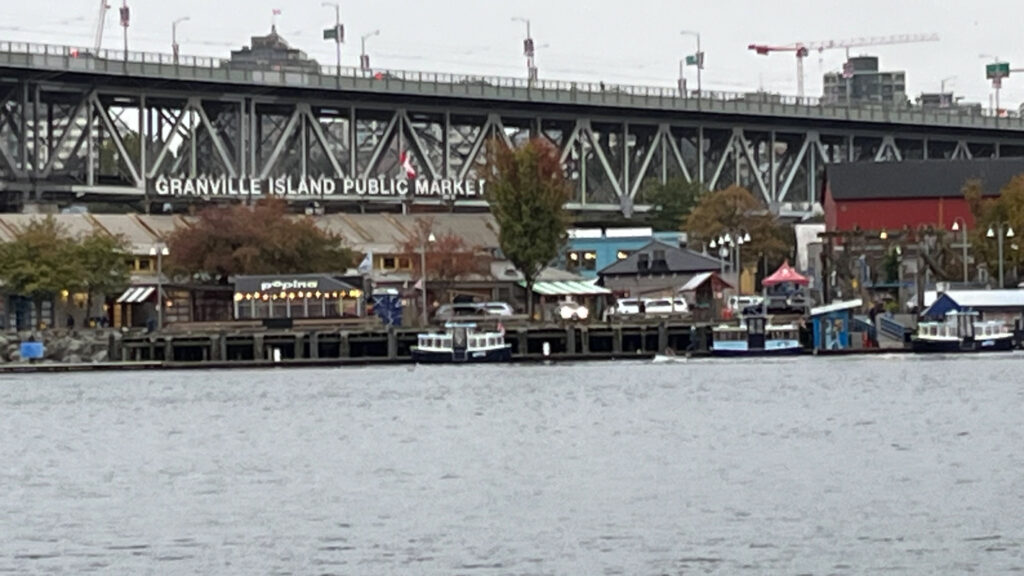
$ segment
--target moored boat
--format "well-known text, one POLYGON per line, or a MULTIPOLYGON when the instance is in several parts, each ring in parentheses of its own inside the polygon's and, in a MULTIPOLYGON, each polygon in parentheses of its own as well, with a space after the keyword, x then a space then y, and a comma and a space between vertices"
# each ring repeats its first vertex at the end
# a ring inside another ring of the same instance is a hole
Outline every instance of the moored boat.
POLYGON ((766 317, 752 316, 744 319, 743 323, 737 326, 727 325, 713 328, 711 352, 713 356, 777 356, 801 354, 803 350, 799 340, 799 328, 793 324, 777 325, 769 324, 766 317))
POLYGON ((421 363, 458 363, 505 362, 511 360, 511 345, 505 342, 504 330, 492 331, 480 331, 475 323, 458 323, 453 322, 445 324, 445 332, 419 334, 417 345, 411 348, 412 360, 421 363))
POLYGON ((1009 351, 1013 349, 1014 335, 1006 326, 1004 322, 992 320, 981 322, 979 313, 972 311, 950 311, 945 316, 944 321, 919 322, 917 334, 911 339, 911 349, 916 353, 961 353, 1009 351))

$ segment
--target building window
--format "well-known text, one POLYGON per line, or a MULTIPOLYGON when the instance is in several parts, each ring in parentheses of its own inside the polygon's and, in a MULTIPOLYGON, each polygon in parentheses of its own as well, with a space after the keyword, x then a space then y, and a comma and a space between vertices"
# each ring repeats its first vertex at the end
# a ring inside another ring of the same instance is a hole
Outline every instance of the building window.
POLYGON ((592 271, 596 270, 597 253, 593 251, 572 251, 567 254, 567 270, 572 271, 592 271))
POLYGON ((148 271, 152 269, 152 263, 150 259, 146 258, 141 258, 137 260, 138 265, 137 268, 140 271, 148 271))
POLYGON ((381 268, 387 270, 392 270, 396 269, 397 265, 396 258, 391 256, 386 256, 382 258, 382 263, 381 268))
POLYGON ((404 257, 398 259, 398 267, 403 270, 408 270, 412 268, 412 263, 410 258, 404 257))
POLYGON ((634 251, 619 250, 616 256, 617 260, 623 260, 629 257, 633 252, 634 251))

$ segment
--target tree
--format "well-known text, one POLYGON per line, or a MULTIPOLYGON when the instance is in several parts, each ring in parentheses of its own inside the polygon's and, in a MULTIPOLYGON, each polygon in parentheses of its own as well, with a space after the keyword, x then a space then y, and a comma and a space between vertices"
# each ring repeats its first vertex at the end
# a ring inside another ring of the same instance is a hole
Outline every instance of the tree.
POLYGON ((124 236, 107 234, 96 230, 76 244, 77 260, 82 269, 80 288, 86 292, 87 298, 86 311, 91 314, 94 297, 98 295, 108 295, 123 290, 129 283, 130 267, 125 257, 126 254, 130 254, 130 247, 124 236))
MULTIPOLYGON (((965 183, 963 190, 975 222, 975 227, 969 234, 973 251, 978 262, 984 262, 994 275, 999 266, 998 247, 998 238, 987 238, 987 232, 991 228, 996 235, 1001 223, 1005 232, 1008 225, 1018 236, 1024 228, 1024 174, 1013 177, 1002 189, 998 198, 983 198, 983 187, 981 181, 973 180, 965 183)), ((1024 260, 1024 256, 1015 238, 1004 238, 1004 268, 1008 278, 1019 279, 1019 271, 1024 260)))
POLYGON ((654 230, 663 231, 678 231, 705 191, 699 182, 690 182, 681 177, 669 179, 664 185, 655 180, 645 184, 641 193, 652 208, 649 214, 649 221, 654 230))
POLYGON ((421 254, 424 249, 428 281, 433 282, 443 301, 450 301, 450 290, 456 281, 474 273, 486 273, 491 258, 478 247, 470 247, 462 237, 451 232, 435 233, 435 222, 433 218, 417 218, 415 227, 401 245, 402 255, 411 259, 414 272, 418 277, 423 277, 421 254), (434 242, 428 242, 428 237, 434 232, 434 242))
POLYGON ((751 242, 743 247, 744 253, 761 255, 772 266, 777 266, 785 259, 791 257, 796 242, 791 228, 781 225, 748 190, 737 186, 733 186, 724 190, 703 195, 686 220, 686 229, 691 244, 705 243, 726 233, 742 230, 750 234, 751 242))
POLYGON ((76 257, 76 244, 67 233, 67 229, 50 216, 41 220, 34 220, 17 231, 12 241, 0 245, 0 278, 9 292, 32 298, 36 308, 36 318, 42 320, 42 303, 53 299, 63 290, 74 290, 81 286, 82 266, 76 257))
POLYGON ((311 218, 288 215, 285 201, 266 197, 251 207, 239 204, 227 206, 210 206, 201 211, 192 225, 175 230, 167 240, 169 255, 167 263, 169 273, 186 275, 195 280, 226 284, 231 276, 242 275, 314 273, 344 271, 355 263, 355 254, 343 244, 341 236, 319 229, 311 218))
MULTIPOLYGON (((486 175, 488 204, 499 226, 499 243, 504 256, 523 274, 528 294, 532 294, 533 287, 539 274, 558 254, 566 239, 566 230, 570 222, 565 206, 572 191, 565 180, 557 149, 545 140, 534 138, 521 147, 512 150, 497 140, 489 144, 486 175)), ((528 314, 533 315, 532 296, 528 300, 528 314)))

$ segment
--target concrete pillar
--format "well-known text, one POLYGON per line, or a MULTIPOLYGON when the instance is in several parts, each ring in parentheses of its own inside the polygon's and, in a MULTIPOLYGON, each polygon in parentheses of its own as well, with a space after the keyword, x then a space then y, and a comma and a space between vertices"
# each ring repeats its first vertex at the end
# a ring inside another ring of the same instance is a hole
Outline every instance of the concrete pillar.
POLYGON ((308 334, 309 344, 309 353, 308 357, 312 359, 319 359, 319 332, 312 332, 308 334))
POLYGON ((264 347, 264 338, 263 334, 253 334, 253 356, 255 361, 259 361, 267 359, 264 347))
POLYGON ((516 334, 517 348, 517 352, 519 355, 523 355, 527 354, 529 349, 528 344, 528 329, 519 329, 516 334))
POLYGON ((565 329, 566 335, 566 353, 571 354, 576 354, 576 331, 574 327, 570 326, 565 329))
POLYGON ((293 341, 294 359, 298 360, 306 358, 304 351, 304 342, 306 334, 304 333, 293 333, 292 337, 293 341))
POLYGON ((227 344, 227 338, 225 333, 221 333, 217 336, 216 345, 216 351, 215 358, 216 358, 222 361, 228 361, 227 344))
POLYGON ((173 361, 174 357, 174 351, 173 338, 168 336, 163 339, 164 359, 165 362, 173 361))
POLYGON ((661 353, 665 351, 668 347, 668 327, 666 322, 662 321, 658 326, 658 348, 657 353, 661 353))
POLYGON ((351 358, 351 347, 350 340, 348 332, 341 332, 339 335, 339 358, 351 358))
POLYGON ((387 358, 390 360, 395 360, 398 356, 398 351, 397 334, 394 326, 389 326, 387 333, 387 358))
POLYGON ((622 327, 617 325, 612 330, 612 339, 613 353, 621 354, 623 350, 623 332, 622 327))
POLYGON ((590 352, 589 331, 587 327, 580 327, 581 354, 589 354, 590 352))

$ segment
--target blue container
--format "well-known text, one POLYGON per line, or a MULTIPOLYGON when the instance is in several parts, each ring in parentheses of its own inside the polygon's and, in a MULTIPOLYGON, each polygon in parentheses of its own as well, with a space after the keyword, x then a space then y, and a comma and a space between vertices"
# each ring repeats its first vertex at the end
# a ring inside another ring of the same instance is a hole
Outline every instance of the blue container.
POLYGON ((22 360, 34 360, 43 359, 44 355, 44 346, 42 342, 22 342, 20 345, 20 355, 22 360))

